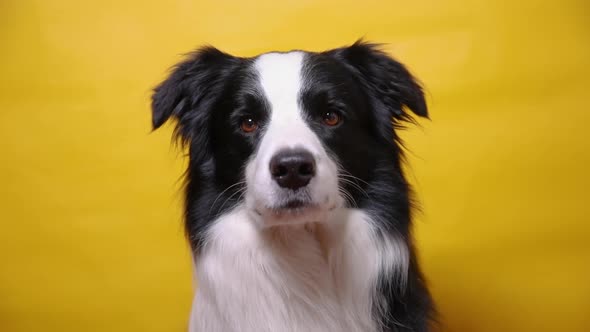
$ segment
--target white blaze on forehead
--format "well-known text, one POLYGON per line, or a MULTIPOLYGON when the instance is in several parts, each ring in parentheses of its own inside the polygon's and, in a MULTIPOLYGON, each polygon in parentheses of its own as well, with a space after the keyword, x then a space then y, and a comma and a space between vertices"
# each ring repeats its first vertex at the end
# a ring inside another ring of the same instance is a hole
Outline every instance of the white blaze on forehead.
POLYGON ((259 82, 262 93, 270 106, 271 115, 261 142, 259 151, 261 160, 265 162, 280 149, 300 147, 309 151, 317 157, 321 154, 321 144, 318 138, 309 127, 304 118, 299 101, 299 96, 303 86, 302 71, 304 52, 295 51, 287 53, 269 53, 261 55, 255 62, 255 68, 258 73, 259 82))
POLYGON ((270 107, 270 120, 267 124, 259 148, 260 160, 265 164, 276 153, 282 149, 300 147, 310 152, 318 159, 323 152, 319 139, 305 121, 299 101, 299 96, 303 87, 302 70, 305 53, 296 51, 287 53, 269 53, 261 55, 256 61, 255 67, 258 72, 258 77, 261 90, 270 107))
POLYGON ((259 151, 263 160, 278 152, 279 149, 300 147, 306 149, 314 154, 319 154, 319 141, 303 118, 299 100, 299 96, 303 86, 301 73, 303 64, 304 53, 296 51, 287 53, 269 53, 261 55, 256 61, 255 66, 258 73, 259 82, 262 93, 270 106, 271 115, 266 127, 264 136, 261 142, 259 151))
POLYGON ((246 168, 247 193, 245 198, 248 206, 257 212, 268 225, 282 221, 273 214, 273 207, 281 206, 287 198, 285 190, 278 185, 270 172, 270 160, 281 150, 298 148, 310 152, 314 157, 316 164, 315 176, 311 180, 306 188, 314 205, 322 207, 318 213, 304 215, 300 218, 312 218, 304 221, 325 219, 325 212, 339 202, 339 197, 337 174, 337 167, 334 161, 330 159, 319 138, 311 128, 308 122, 314 120, 306 117, 299 101, 300 94, 304 87, 302 75, 305 53, 296 51, 287 53, 269 53, 259 56, 254 63, 254 69, 257 73, 258 87, 270 110, 269 120, 264 126, 257 150, 253 155, 246 168))
POLYGON ((261 55, 256 61, 255 65, 259 75, 261 87, 266 97, 272 108, 272 113, 282 113, 283 116, 292 112, 298 113, 298 97, 301 86, 301 70, 304 54, 301 52, 291 52, 289 53, 269 53, 261 55))

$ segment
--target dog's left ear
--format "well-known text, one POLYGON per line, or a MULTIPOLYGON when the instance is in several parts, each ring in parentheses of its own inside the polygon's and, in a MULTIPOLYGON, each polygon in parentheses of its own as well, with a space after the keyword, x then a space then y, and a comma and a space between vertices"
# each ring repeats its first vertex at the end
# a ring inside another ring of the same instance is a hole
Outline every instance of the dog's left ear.
POLYGON ((420 117, 428 117, 428 112, 422 88, 406 67, 379 49, 378 45, 367 43, 360 40, 350 46, 333 50, 326 52, 345 64, 361 82, 365 86, 377 112, 386 112, 392 119, 411 121, 411 116, 405 112, 404 106, 420 117))

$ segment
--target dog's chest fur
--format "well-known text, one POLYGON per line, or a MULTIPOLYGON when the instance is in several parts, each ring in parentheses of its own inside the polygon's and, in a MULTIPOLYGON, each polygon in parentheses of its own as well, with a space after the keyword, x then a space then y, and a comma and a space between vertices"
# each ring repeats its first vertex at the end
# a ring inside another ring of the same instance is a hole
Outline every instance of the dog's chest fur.
POLYGON ((366 257, 367 253, 374 252, 369 218, 361 211, 345 209, 336 213, 329 223, 288 226, 262 231, 251 223, 246 212, 239 207, 230 213, 219 218, 211 230, 209 239, 196 261, 198 287, 191 322, 191 331, 375 331, 371 305, 378 261, 373 257, 366 257))

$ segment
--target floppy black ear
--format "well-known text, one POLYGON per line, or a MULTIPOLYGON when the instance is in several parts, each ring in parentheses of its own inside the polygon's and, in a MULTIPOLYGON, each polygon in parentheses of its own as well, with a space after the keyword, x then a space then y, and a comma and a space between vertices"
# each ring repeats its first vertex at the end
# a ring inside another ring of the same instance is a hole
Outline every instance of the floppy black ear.
POLYGON ((174 67, 168 78, 155 88, 152 97, 152 123, 154 131, 171 118, 177 119, 176 134, 186 142, 194 135, 195 126, 204 126, 205 120, 208 116, 208 111, 213 105, 221 93, 224 82, 237 58, 222 52, 212 47, 204 47, 190 54, 187 59, 174 67))
POLYGON ((411 117, 404 111, 404 106, 417 115, 423 117, 428 117, 428 111, 421 86, 404 65, 395 60, 379 49, 377 45, 364 42, 359 40, 349 47, 340 48, 328 52, 346 64, 361 81, 376 104, 382 107, 395 119, 411 121, 411 117))

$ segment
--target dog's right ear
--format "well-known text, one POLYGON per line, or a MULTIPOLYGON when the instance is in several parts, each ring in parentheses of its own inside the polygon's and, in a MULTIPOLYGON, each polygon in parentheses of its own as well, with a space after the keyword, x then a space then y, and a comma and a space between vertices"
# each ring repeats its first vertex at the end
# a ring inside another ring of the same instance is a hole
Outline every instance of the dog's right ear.
POLYGON ((176 133, 185 141, 190 139, 191 133, 191 128, 203 122, 206 117, 207 110, 211 108, 216 99, 221 93, 222 87, 231 67, 237 63, 237 58, 222 52, 212 47, 204 47, 189 54, 188 58, 174 67, 168 78, 155 88, 152 97, 152 123, 154 131, 171 118, 175 118, 177 122, 176 133))

